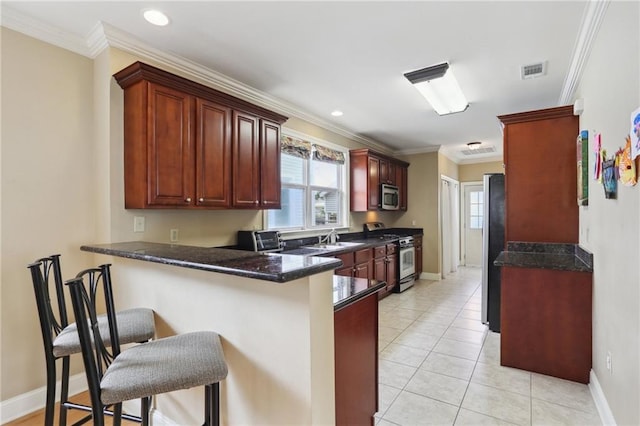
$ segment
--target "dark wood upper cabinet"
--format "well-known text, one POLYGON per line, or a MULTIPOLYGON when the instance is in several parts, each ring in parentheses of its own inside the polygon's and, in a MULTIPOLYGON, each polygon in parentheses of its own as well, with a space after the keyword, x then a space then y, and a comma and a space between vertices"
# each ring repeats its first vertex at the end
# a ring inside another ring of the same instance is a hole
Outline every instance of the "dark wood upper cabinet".
POLYGON ((231 124, 232 112, 230 108, 208 101, 197 99, 196 108, 198 126, 196 136, 196 205, 203 206, 229 207, 231 203, 231 124))
POLYGON ((380 159, 371 155, 368 159, 369 171, 368 175, 367 196, 367 210, 378 210, 381 206, 380 189, 379 191, 380 183, 380 159))
POLYGON ((169 88, 154 84, 148 84, 148 92, 149 114, 148 113, 147 131, 150 136, 148 147, 148 203, 153 206, 179 206, 189 204, 194 184, 192 173, 193 167, 193 141, 191 124, 192 120, 193 97, 169 88))
POLYGON ((280 136, 280 125, 276 123, 266 120, 260 120, 260 143, 261 161, 260 165, 261 175, 261 194, 260 203, 263 208, 268 209, 277 209, 281 208, 281 186, 280 149, 281 145, 280 136))
POLYGON ((286 121, 286 117, 232 96, 140 62, 136 62, 113 76, 124 91, 124 140, 125 208, 182 208, 205 209, 246 208, 280 208, 280 125, 286 121))
POLYGON ((399 206, 401 211, 406 211, 408 208, 408 198, 407 194, 408 188, 408 167, 398 166, 396 168, 396 184, 399 189, 400 204, 399 206))
POLYGON ((350 150, 350 205, 351 211, 369 211, 381 209, 380 184, 385 183, 399 186, 400 210, 407 210, 407 169, 410 164, 367 149, 350 150))
POLYGON ((573 115, 573 106, 560 107, 502 116, 498 117, 504 125, 505 201, 505 241, 551 242, 578 243, 579 235, 579 216, 577 200, 577 176, 576 141, 579 131, 578 117, 573 115))
POLYGON ((260 184, 259 180, 260 176, 259 171, 260 158, 258 124, 258 119, 253 116, 244 113, 234 112, 233 119, 233 206, 241 208, 254 208, 258 206, 259 202, 260 184))

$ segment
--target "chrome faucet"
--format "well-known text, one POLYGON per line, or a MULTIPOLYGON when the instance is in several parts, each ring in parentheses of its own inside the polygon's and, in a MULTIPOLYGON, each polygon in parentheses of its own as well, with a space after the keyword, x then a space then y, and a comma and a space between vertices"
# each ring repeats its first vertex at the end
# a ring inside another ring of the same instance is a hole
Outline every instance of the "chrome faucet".
POLYGON ((334 229, 336 228, 332 228, 330 232, 325 236, 323 237, 319 237, 319 243, 321 244, 325 243, 332 244, 336 244, 336 243, 339 239, 340 238, 338 232, 334 229))

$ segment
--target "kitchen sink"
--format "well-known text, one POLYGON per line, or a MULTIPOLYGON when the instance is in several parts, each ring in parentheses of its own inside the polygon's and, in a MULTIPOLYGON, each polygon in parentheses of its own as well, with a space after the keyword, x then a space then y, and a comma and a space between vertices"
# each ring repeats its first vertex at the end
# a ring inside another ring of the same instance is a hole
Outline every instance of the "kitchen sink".
POLYGON ((338 243, 331 244, 321 243, 308 246, 304 246, 304 248, 307 248, 321 250, 338 250, 361 245, 364 243, 344 242, 336 242, 338 243))

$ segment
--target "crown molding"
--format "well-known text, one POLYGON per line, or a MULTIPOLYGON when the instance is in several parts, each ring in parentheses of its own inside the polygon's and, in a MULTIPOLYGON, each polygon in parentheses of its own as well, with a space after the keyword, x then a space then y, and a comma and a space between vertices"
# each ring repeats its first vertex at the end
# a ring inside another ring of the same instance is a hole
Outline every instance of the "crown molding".
POLYGON ((303 110, 297 106, 257 90, 247 85, 185 58, 159 50, 147 45, 129 34, 103 22, 98 22, 86 37, 78 36, 28 16, 2 3, 0 15, 0 25, 89 58, 94 59, 108 47, 113 47, 147 60, 151 60, 160 65, 170 67, 188 77, 198 79, 204 83, 229 94, 288 116, 298 118, 376 150, 388 151, 393 150, 388 146, 375 140, 362 136, 303 110))
POLYGON ((0 15, 0 22, 2 26, 27 35, 50 44, 54 45, 84 56, 90 56, 89 49, 85 38, 68 32, 57 27, 50 25, 26 15, 9 6, 5 3, 2 3, 0 15))
POLYGON ((91 33, 92 49, 97 55, 103 48, 112 47, 145 59, 151 60, 160 65, 169 67, 190 78, 195 78, 221 91, 285 115, 303 120, 377 150, 391 150, 386 145, 347 130, 317 116, 306 112, 294 105, 253 88, 241 82, 181 56, 165 52, 147 45, 129 34, 105 23, 99 23, 91 33))
POLYGON ((430 145, 424 147, 412 149, 408 149, 400 150, 395 151, 395 154, 400 156, 407 155, 412 155, 428 153, 439 152, 444 148, 440 145, 430 145))
POLYGON ((564 105, 573 104, 573 98, 580 82, 584 68, 590 54, 593 43, 598 32, 609 4, 611 0, 593 0, 586 3, 577 39, 574 48, 571 63, 565 79, 559 100, 557 105, 564 105))

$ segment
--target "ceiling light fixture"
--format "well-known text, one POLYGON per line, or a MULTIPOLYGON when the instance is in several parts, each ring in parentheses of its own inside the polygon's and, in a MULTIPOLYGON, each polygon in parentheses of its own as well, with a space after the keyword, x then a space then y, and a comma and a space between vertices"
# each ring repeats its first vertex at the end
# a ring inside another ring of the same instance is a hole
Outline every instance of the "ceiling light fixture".
POLYGON ((445 115, 465 111, 469 104, 451 71, 449 63, 445 62, 440 64, 403 74, 427 100, 439 115, 445 115))
POLYGON ((472 150, 476 150, 480 148, 481 142, 477 141, 473 142, 470 142, 466 144, 469 149, 472 150))
POLYGON ((339 110, 335 110, 331 112, 331 115, 335 117, 339 117, 343 115, 343 112, 339 110))
POLYGON ((154 9, 144 10, 143 14, 144 18, 150 23, 154 25, 161 26, 166 26, 169 22, 169 18, 163 12, 154 9))

